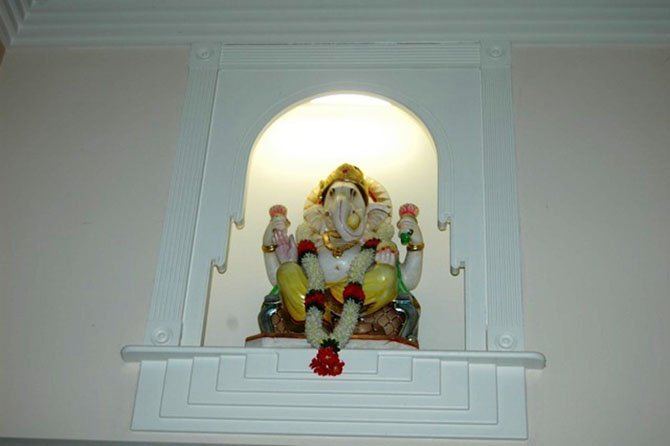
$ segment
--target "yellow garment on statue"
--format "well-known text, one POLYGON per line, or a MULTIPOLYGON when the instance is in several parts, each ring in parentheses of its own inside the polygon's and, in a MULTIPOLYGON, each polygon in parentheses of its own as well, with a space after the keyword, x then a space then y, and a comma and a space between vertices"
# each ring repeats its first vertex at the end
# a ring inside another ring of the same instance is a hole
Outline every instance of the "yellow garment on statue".
MULTIPOLYGON (((300 322, 305 320, 304 300, 307 292, 308 280, 303 270, 296 262, 286 262, 281 265, 277 272, 277 280, 282 303, 293 320, 300 322)), ((376 264, 364 275, 363 289, 365 293, 364 314, 372 313, 380 309, 394 300, 397 294, 397 279, 395 267, 385 264, 376 264)), ((346 277, 339 281, 325 284, 338 302, 343 303, 342 293, 347 283, 346 277)))

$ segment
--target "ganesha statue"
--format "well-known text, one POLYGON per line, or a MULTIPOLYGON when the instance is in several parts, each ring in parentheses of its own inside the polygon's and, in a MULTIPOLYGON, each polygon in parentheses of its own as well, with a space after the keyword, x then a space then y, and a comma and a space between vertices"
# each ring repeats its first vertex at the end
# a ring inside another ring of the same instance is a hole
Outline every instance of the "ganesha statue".
POLYGON ((367 340, 392 340, 418 347, 417 335, 420 306, 410 291, 418 285, 421 276, 424 242, 417 220, 418 207, 409 203, 401 206, 397 226, 400 241, 407 251, 401 262, 398 245, 393 241, 395 230, 392 221, 392 202, 386 190, 378 181, 368 177, 356 166, 344 163, 336 169, 311 192, 305 202, 302 221, 297 227, 293 236, 288 233, 290 224, 285 206, 275 205, 270 210, 270 221, 263 235, 262 247, 267 275, 274 289, 265 299, 259 315, 259 323, 262 334, 289 337, 304 336, 319 352, 311 366, 319 374, 340 374, 343 363, 328 361, 353 338, 367 340), (316 363, 321 355, 328 365, 325 370, 316 363))

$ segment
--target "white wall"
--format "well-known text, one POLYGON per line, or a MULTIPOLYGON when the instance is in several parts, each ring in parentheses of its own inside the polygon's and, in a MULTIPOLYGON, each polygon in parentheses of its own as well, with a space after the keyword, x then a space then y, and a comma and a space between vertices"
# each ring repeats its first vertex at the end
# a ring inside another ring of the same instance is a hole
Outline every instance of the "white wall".
POLYGON ((523 275, 527 348, 542 351, 548 358, 548 368, 539 374, 529 374, 529 418, 532 440, 537 444, 630 445, 661 445, 670 442, 670 383, 667 378, 670 367, 670 323, 670 235, 670 53, 667 49, 516 49, 513 74, 517 135, 523 275))
POLYGON ((188 49, 131 50, 8 50, 0 70, 0 436, 113 437, 127 430, 137 376, 137 366, 123 364, 119 352, 124 344, 142 342, 152 288, 160 235, 186 82, 188 49))
MULTIPOLYGON (((186 81, 186 48, 145 49, 65 50, 10 49, 0 69, 0 436, 142 440, 200 441, 309 444, 310 438, 291 438, 133 433, 128 431, 138 367, 122 363, 118 352, 123 345, 141 343, 151 294, 159 240, 186 81)), ((569 49, 515 48, 513 59, 527 349, 546 353, 549 366, 542 372, 528 372, 530 442, 539 445, 663 445, 670 436, 670 385, 665 378, 670 368, 669 330, 664 320, 670 315, 670 237, 666 236, 670 213, 670 51, 659 49, 569 49)), ((408 444, 405 440, 367 440, 361 444, 408 444)), ((416 444, 456 444, 460 442, 421 441, 416 444)), ((348 439, 332 439, 333 444, 352 444, 348 439)))

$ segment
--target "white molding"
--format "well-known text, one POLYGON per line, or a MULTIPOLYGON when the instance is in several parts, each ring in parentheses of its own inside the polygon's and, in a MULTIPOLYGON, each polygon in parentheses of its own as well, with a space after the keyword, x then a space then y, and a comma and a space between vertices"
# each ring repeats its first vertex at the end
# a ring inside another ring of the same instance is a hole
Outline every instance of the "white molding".
MULTIPOLYGON (((661 1, 647 0, 609 1, 605 0, 543 1, 508 0, 504 2, 485 0, 418 0, 411 2, 396 0, 356 2, 337 2, 326 0, 287 0, 280 2, 269 0, 251 0, 244 2, 224 2, 208 0, 179 0, 167 2, 158 10, 153 0, 52 0, 34 4, 30 16, 16 35, 11 36, 12 46, 93 46, 158 44, 169 45, 212 41, 240 44, 362 42, 416 42, 494 40, 522 43, 556 44, 631 43, 670 43, 670 3, 661 1)), ((7 0, 13 4, 27 4, 19 0, 7 0)))
POLYGON ((312 349, 267 349, 126 347, 123 355, 129 360, 141 360, 141 370, 133 423, 134 430, 187 431, 219 433, 440 438, 496 438, 523 439, 527 437, 525 397, 525 365, 541 369, 544 365, 544 357, 536 353, 488 353, 343 350, 342 357, 348 369, 338 377, 321 378, 310 372, 307 365, 315 353, 312 349))
POLYGON ((484 42, 482 56, 483 153, 484 189, 486 224, 486 278, 488 302, 487 348, 491 350, 513 350, 524 349, 523 318, 519 227, 516 160, 512 101, 510 44, 506 42, 484 42))
POLYGON ((222 53, 221 68, 228 70, 243 69, 342 69, 389 68, 409 68, 413 69, 461 67, 478 67, 480 63, 480 46, 478 42, 462 42, 456 43, 442 42, 425 44, 382 43, 378 44, 305 44, 283 45, 225 45, 222 53))
POLYGON ((153 344, 178 345, 181 339, 182 323, 193 245, 194 234, 201 191, 201 186, 211 119, 214 94, 216 86, 221 44, 199 44, 192 46, 187 90, 182 112, 181 128, 171 182, 165 221, 163 228, 153 295, 146 329, 145 342, 153 344))

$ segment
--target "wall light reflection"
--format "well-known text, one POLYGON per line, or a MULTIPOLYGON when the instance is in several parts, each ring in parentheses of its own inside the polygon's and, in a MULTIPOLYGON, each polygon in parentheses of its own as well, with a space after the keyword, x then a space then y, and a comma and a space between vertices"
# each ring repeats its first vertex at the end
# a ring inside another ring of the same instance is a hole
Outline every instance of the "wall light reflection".
POLYGON ((279 171, 291 175, 296 181, 300 179, 311 182, 316 178, 327 175, 335 166, 345 162, 357 165, 372 176, 380 172, 390 176, 404 169, 408 160, 420 156, 434 156, 432 141, 422 124, 403 109, 376 97, 353 94, 339 94, 320 97, 293 108, 276 119, 266 130, 257 142, 251 165, 267 173, 279 171))

